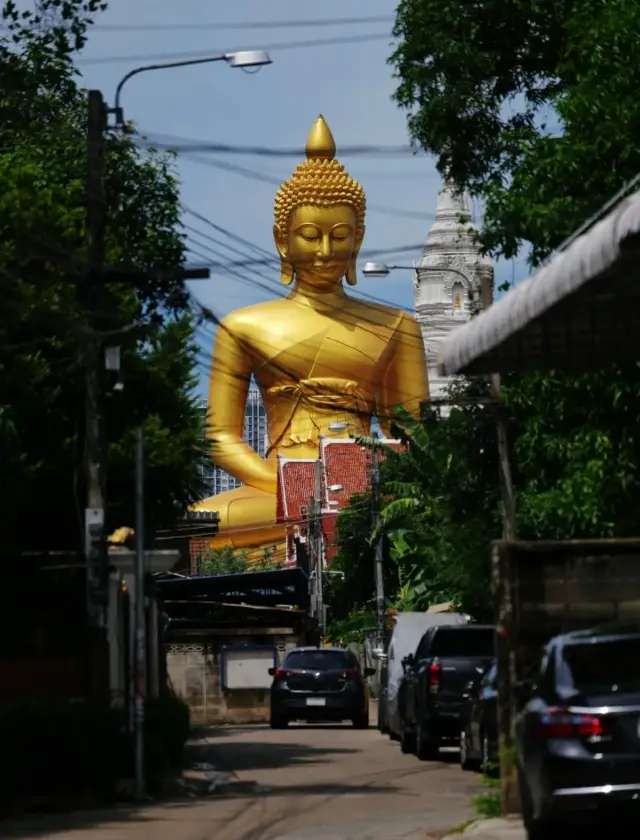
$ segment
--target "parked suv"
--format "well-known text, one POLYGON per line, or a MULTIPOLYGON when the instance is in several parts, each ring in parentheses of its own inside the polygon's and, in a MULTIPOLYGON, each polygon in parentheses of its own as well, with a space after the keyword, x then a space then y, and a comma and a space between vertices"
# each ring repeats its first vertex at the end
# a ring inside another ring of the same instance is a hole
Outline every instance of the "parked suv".
POLYGON ((375 669, 367 668, 362 671, 356 657, 350 652, 341 648, 305 648, 296 648, 289 652, 280 667, 268 669, 272 677, 270 724, 272 728, 285 728, 291 720, 317 722, 350 720, 356 728, 367 728, 369 724, 369 696, 365 678, 375 674, 375 669))
POLYGON ((470 680, 483 672, 491 663, 494 657, 494 627, 470 624, 461 626, 442 626, 432 627, 424 633, 414 656, 407 657, 401 693, 402 701, 401 745, 404 752, 415 752, 420 759, 437 758, 441 742, 458 743, 461 729, 460 722, 467 686, 470 680))
POLYGON ((550 840, 560 835, 574 822, 592 823, 599 814, 607 813, 610 827, 613 818, 628 810, 628 828, 640 826, 640 647, 640 628, 607 627, 569 633, 555 637, 544 648, 536 681, 518 684, 517 694, 524 707, 516 719, 516 751, 524 821, 529 840, 550 840))
POLYGON ((461 715, 461 729, 459 742, 460 756, 460 764, 463 770, 480 770, 486 775, 493 775, 499 761, 497 711, 497 664, 495 661, 490 667, 467 684, 463 698, 465 702, 461 715))

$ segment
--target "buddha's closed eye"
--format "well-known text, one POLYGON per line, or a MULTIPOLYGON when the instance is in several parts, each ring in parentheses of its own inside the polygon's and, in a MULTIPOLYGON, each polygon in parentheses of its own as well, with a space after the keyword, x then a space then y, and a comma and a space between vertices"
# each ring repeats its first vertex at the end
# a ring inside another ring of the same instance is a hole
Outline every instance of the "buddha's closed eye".
POLYGON ((304 239, 308 241, 313 241, 318 239, 320 235, 320 231, 314 226, 310 225, 306 225, 301 227, 298 231, 299 235, 304 239))

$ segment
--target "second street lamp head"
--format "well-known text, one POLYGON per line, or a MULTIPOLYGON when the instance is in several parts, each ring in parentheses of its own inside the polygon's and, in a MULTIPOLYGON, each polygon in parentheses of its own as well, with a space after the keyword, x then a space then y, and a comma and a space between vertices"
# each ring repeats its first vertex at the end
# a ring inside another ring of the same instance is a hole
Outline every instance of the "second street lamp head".
POLYGON ((362 272, 366 277, 385 277, 389 275, 391 269, 385 263, 377 262, 366 262, 363 267, 362 272))
POLYGON ((240 51, 226 54, 224 57, 230 67, 247 68, 251 68, 264 66, 272 63, 269 55, 266 51, 260 50, 253 50, 249 51, 240 51))

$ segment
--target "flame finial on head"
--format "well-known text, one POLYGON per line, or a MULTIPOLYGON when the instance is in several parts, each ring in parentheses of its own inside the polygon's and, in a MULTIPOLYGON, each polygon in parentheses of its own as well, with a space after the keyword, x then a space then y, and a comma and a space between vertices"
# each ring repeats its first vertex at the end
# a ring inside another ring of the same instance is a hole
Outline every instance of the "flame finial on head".
POLYGON ((323 116, 319 115, 312 128, 308 136, 305 151, 307 159, 328 160, 334 160, 336 153, 336 145, 332 134, 323 116))

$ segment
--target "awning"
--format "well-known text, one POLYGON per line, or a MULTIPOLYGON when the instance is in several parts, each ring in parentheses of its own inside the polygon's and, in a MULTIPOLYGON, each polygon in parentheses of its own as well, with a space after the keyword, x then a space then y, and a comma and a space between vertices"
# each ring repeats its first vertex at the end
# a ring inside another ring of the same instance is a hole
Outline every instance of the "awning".
POLYGON ((613 211, 486 311, 457 329, 442 345, 438 367, 440 375, 463 374, 484 374, 555 368, 584 370, 608 363, 640 358, 640 191, 617 206, 613 211))

